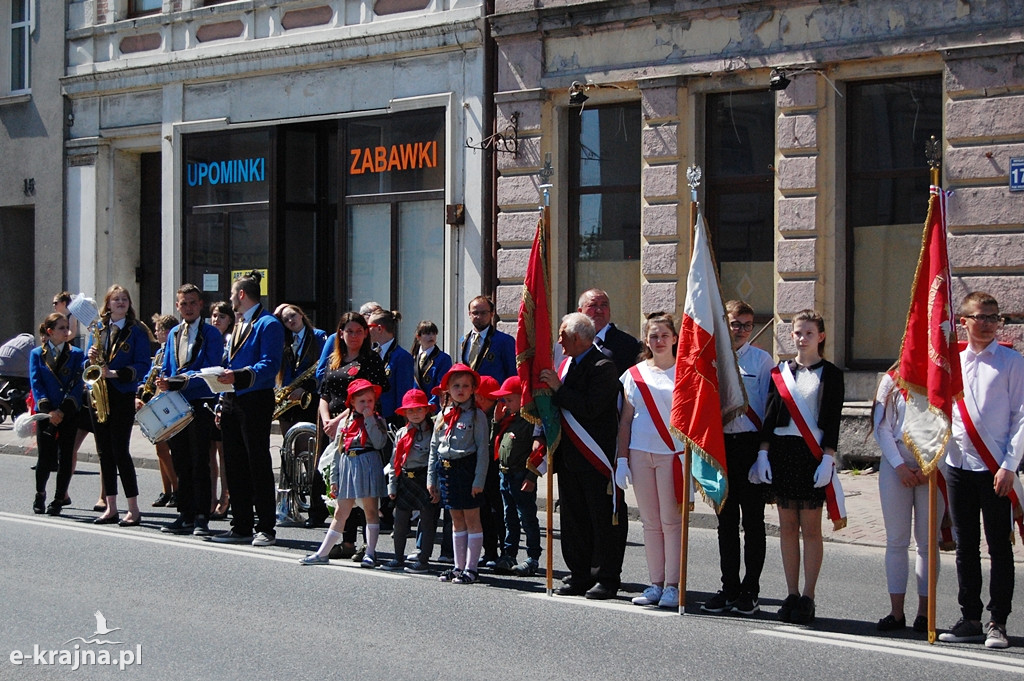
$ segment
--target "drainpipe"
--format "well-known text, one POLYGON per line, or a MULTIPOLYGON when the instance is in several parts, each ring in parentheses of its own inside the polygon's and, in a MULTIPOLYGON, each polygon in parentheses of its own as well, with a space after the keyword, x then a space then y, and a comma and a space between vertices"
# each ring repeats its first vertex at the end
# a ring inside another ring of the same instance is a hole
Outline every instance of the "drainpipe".
MULTIPOLYGON (((497 178, 498 174, 497 155, 493 147, 483 150, 490 175, 489 182, 482 183, 481 214, 489 217, 489 224, 482 232, 482 249, 484 256, 482 271, 482 287, 495 300, 497 286, 496 265, 498 244, 497 233, 497 178)), ((482 128, 484 137, 493 134, 496 111, 494 99, 497 80, 497 46, 491 34, 489 18, 494 12, 494 0, 484 0, 485 15, 483 25, 483 95, 482 128)))

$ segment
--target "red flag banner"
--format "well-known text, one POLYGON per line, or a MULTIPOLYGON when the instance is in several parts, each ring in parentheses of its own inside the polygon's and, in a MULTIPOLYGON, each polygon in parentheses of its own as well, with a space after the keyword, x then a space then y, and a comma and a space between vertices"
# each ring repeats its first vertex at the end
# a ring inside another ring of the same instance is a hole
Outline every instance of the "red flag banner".
POLYGON ((693 253, 687 278, 687 289, 680 329, 670 425, 693 450, 691 472, 706 500, 718 511, 727 497, 728 483, 723 426, 736 412, 746 410, 746 400, 735 355, 733 351, 713 255, 702 214, 698 211, 693 253))
MULTIPOLYGON (((554 450, 560 439, 560 423, 558 413, 553 403, 551 389, 539 379, 540 370, 553 368, 549 296, 549 267, 547 251, 547 220, 548 208, 544 208, 539 219, 525 277, 519 313, 516 340, 516 356, 517 372, 521 382, 522 396, 521 414, 530 422, 543 425, 549 452, 554 450)), ((542 473, 543 461, 537 461, 532 470, 542 473)))
POLYGON ((947 244, 946 215, 946 193, 940 187, 932 186, 919 259, 913 284, 905 334, 902 342, 899 361, 894 377, 906 397, 903 439, 918 461, 926 476, 934 469, 950 438, 953 405, 964 392, 955 329, 947 244))

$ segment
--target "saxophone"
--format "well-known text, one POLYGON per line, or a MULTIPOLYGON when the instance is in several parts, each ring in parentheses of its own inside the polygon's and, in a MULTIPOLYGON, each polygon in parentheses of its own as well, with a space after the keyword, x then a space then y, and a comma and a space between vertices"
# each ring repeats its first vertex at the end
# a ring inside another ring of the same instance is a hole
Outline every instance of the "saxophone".
POLYGON ((156 394, 156 380, 162 368, 163 359, 165 351, 165 346, 161 346, 158 350, 151 369, 142 388, 139 398, 145 404, 149 402, 156 394))
POLYGON ((277 419, 283 414, 295 406, 300 406, 302 410, 308 408, 312 398, 312 393, 306 392, 299 400, 289 400, 288 397, 294 390, 300 387, 302 383, 314 375, 317 367, 317 363, 313 363, 310 367, 297 377, 287 386, 275 390, 275 409, 272 416, 272 420, 277 419))
POLYGON ((92 333, 92 345, 98 350, 99 358, 95 363, 87 365, 83 371, 83 379, 89 389, 90 400, 95 411, 97 422, 106 423, 109 413, 109 400, 107 390, 107 386, 103 377, 105 366, 100 348, 101 338, 101 331, 98 323, 94 322, 88 326, 92 333))

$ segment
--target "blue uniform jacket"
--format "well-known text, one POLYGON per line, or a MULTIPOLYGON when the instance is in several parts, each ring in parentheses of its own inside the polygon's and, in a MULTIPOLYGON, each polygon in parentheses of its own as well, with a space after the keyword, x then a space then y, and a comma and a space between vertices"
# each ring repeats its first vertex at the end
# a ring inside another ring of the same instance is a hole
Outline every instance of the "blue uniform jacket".
POLYGON ((224 338, 218 329, 209 323, 201 322, 191 353, 184 365, 178 366, 177 349, 181 334, 186 330, 184 322, 173 328, 169 334, 163 361, 161 373, 168 378, 169 390, 180 391, 185 399, 189 401, 209 399, 215 396, 203 379, 190 380, 202 369, 221 365, 223 356, 224 338))
POLYGON ((395 416, 395 409, 401 405, 401 401, 406 392, 414 387, 413 374, 413 359, 410 353, 393 341, 384 359, 388 378, 389 389, 383 392, 380 399, 381 413, 387 419, 395 416))
POLYGON ((247 333, 241 334, 241 324, 236 324, 228 354, 227 367, 235 372, 235 393, 241 395, 257 390, 274 388, 282 359, 284 340, 284 327, 274 315, 258 306, 247 333))
MULTIPOLYGON (((326 332, 320 329, 313 329, 311 335, 308 330, 295 363, 285 363, 283 369, 281 388, 289 385, 313 364, 318 364, 317 375, 320 375, 319 362, 325 346, 327 338, 326 332)), ((301 386, 308 391, 314 391, 317 383, 316 377, 312 377, 301 386)))
POLYGON ((334 348, 337 336, 337 333, 332 333, 327 337, 323 346, 321 352, 317 365, 317 369, 315 375, 317 385, 321 384, 326 373, 330 356, 334 348))
MULTIPOLYGON (((124 328, 119 331, 115 325, 111 330, 117 334, 105 353, 104 362, 110 370, 116 372, 117 378, 107 379, 108 387, 123 393, 135 393, 140 383, 144 381, 151 367, 150 337, 138 322, 126 322, 124 328)), ((86 357, 92 346, 92 336, 89 334, 89 343, 86 349, 86 357)), ((99 322, 99 327, 102 332, 108 322, 99 322)), ((104 332, 100 339, 106 338, 104 332)))
MULTIPOLYGON (((494 377, 500 384, 507 378, 517 373, 515 339, 510 335, 492 328, 485 339, 475 364, 470 366, 480 374, 494 377)), ((468 332, 461 340, 458 357, 460 362, 463 362, 467 352, 470 335, 468 332)))
POLYGON ((29 359, 29 381, 35 403, 36 412, 45 413, 58 409, 66 413, 71 413, 80 409, 84 386, 82 372, 86 354, 80 349, 66 342, 63 352, 55 358, 47 343, 32 350, 29 359))
POLYGON ((430 405, 439 405, 440 396, 432 394, 433 389, 439 386, 442 378, 451 368, 453 364, 452 357, 435 346, 429 355, 424 365, 420 368, 418 355, 414 360, 413 373, 415 385, 428 396, 430 405))

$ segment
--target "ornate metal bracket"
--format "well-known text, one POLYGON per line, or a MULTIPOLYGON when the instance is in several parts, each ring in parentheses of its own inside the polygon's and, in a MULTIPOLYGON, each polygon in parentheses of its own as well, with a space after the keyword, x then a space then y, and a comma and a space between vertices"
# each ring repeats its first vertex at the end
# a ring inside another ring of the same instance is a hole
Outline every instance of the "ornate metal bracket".
POLYGON ((687 183, 691 190, 691 201, 695 203, 698 201, 697 194, 697 190, 701 183, 702 179, 702 168, 698 165, 690 165, 686 171, 687 183))
POLYGON ((519 112, 514 112, 511 116, 509 125, 502 131, 499 131, 485 138, 478 143, 475 143, 472 137, 466 139, 466 147, 483 150, 492 149, 498 152, 511 154, 515 157, 518 151, 518 122, 519 112))
POLYGON ((930 169, 936 169, 941 167, 942 155, 941 144, 933 134, 925 144, 925 156, 930 169))

